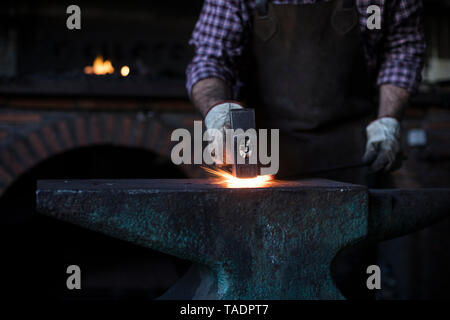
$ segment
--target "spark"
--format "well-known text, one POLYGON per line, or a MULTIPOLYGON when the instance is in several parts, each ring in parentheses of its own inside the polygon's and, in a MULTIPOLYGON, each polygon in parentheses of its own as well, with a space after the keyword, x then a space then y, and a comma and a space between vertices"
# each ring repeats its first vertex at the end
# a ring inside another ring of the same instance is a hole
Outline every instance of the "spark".
POLYGON ((270 185, 273 179, 273 175, 268 175, 258 176, 254 178, 238 178, 234 176, 229 172, 225 170, 217 168, 201 167, 206 171, 216 177, 216 183, 220 184, 228 188, 257 188, 266 187, 270 185))

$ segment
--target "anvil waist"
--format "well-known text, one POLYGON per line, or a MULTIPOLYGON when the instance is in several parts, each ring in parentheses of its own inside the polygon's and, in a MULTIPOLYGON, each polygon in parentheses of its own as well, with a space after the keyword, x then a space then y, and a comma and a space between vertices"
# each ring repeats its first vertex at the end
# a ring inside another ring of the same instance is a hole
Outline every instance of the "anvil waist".
MULTIPOLYGON (((364 54, 356 7, 354 1, 336 0, 334 1, 297 5, 275 5, 267 3, 267 11, 255 10, 253 20, 253 29, 251 61, 249 105, 255 108, 259 128, 280 128, 280 176, 285 177, 310 171, 316 171, 361 162, 365 143, 365 127, 375 110, 372 100, 373 93, 364 54)), ((344 181, 363 183, 353 172, 348 178, 340 177, 344 181)))

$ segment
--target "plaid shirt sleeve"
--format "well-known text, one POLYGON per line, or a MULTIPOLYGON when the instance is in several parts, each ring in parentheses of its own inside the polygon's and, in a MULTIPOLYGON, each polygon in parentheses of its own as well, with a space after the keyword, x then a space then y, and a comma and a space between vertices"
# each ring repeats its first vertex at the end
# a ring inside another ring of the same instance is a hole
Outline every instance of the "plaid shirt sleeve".
POLYGON ((205 0, 203 6, 200 16, 195 27, 189 44, 195 46, 195 55, 187 70, 187 89, 190 96, 193 85, 197 82, 205 78, 216 77, 224 80, 236 97, 239 86, 237 60, 242 54, 244 49, 244 42, 247 38, 246 29, 248 26, 248 12, 242 0, 205 0))
POLYGON ((425 49, 426 48, 424 36, 422 16, 422 7, 423 5, 421 0, 386 0, 385 16, 386 20, 383 24, 385 34, 384 39, 380 45, 381 49, 378 53, 378 58, 380 62, 377 80, 378 85, 389 83, 406 89, 411 92, 415 92, 417 89, 421 80, 421 71, 423 66, 425 49))

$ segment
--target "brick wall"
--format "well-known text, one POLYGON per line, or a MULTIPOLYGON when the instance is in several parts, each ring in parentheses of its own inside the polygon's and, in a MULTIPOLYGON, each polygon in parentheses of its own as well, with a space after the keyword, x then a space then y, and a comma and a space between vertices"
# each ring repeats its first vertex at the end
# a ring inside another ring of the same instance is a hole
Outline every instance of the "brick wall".
MULTIPOLYGON (((135 105, 124 103, 121 108, 115 102, 110 109, 107 103, 91 102, 82 102, 89 107, 78 110, 69 107, 82 104, 67 100, 61 104, 62 108, 53 103, 46 104, 39 100, 34 104, 29 101, 18 106, 16 100, 8 101, 8 105, 0 110, 0 196, 9 185, 22 174, 37 164, 55 155, 80 147, 102 145, 133 147, 151 151, 164 157, 169 157, 171 148, 170 136, 173 129, 180 127, 190 128, 198 116, 186 102, 183 110, 179 109, 183 104, 175 101, 171 110, 169 102, 153 103, 151 108, 143 107, 142 101, 135 105), (168 110, 161 113, 161 109, 168 110)), ((195 176, 197 168, 182 167, 189 176, 195 176)))

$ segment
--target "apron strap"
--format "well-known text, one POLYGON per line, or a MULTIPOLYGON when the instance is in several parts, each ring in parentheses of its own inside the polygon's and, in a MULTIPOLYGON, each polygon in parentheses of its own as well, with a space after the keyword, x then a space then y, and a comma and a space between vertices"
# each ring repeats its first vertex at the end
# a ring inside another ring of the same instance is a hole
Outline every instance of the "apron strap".
POLYGON ((264 18, 267 17, 268 11, 268 9, 267 0, 256 0, 256 7, 258 15, 260 18, 264 18))

